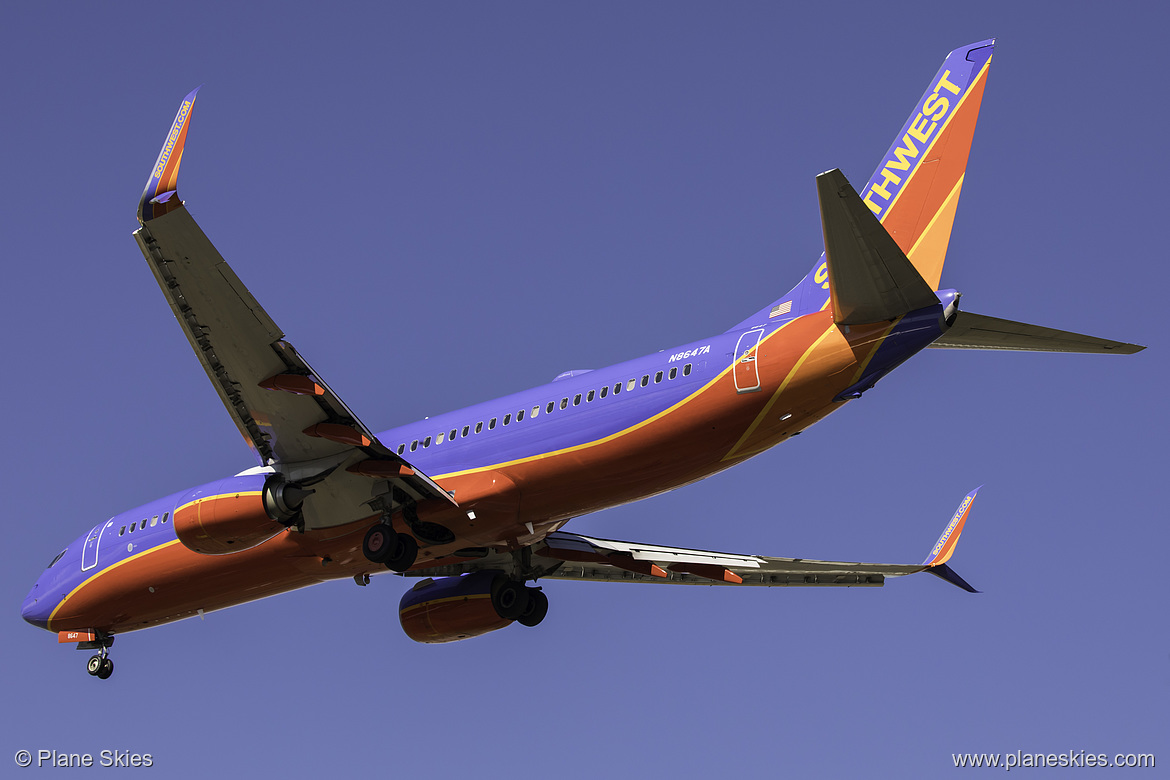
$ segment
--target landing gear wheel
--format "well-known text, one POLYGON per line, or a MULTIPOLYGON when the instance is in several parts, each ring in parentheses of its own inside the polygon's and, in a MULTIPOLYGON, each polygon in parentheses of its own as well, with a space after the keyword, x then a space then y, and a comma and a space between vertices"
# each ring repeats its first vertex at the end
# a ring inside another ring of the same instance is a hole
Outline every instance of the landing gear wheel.
POLYGON ((547 596, 540 590, 535 588, 526 589, 528 598, 526 608, 516 620, 522 625, 528 627, 533 627, 541 623, 547 614, 549 604, 547 596))
POLYGON ((415 563, 418 553, 418 544, 414 538, 406 534, 398 533, 394 538, 395 542, 392 546, 392 553, 384 561, 386 567, 396 572, 405 572, 415 563))
POLYGON ((363 541, 363 553, 368 560, 374 563, 386 563, 394 554, 397 544, 397 535, 390 526, 379 522, 368 530, 363 541))
POLYGON ((515 620, 521 617, 531 601, 529 589, 525 588, 521 583, 511 580, 505 580, 493 589, 491 598, 492 605, 499 617, 509 620, 515 620))
POLYGON ((99 670, 97 671, 96 676, 100 679, 107 679, 113 674, 113 660, 107 657, 103 661, 99 670))
POLYGON ((87 673, 92 676, 98 676, 104 668, 105 660, 101 655, 94 655, 89 660, 87 664, 87 673))

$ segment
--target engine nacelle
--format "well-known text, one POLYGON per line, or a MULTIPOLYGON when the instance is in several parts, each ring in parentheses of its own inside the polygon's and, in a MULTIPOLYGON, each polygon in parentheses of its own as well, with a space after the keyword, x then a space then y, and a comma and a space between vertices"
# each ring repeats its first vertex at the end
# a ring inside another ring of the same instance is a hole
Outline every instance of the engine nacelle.
POLYGON ((288 519, 294 514, 307 492, 283 482, 275 476, 259 474, 232 477, 195 488, 181 498, 174 513, 174 526, 177 537, 188 548, 198 553, 215 555, 237 552, 254 547, 280 533, 286 527, 273 518, 288 519))
POLYGON ((505 576, 495 571, 481 571, 466 575, 423 580, 402 596, 399 609, 400 623, 406 635, 415 641, 423 643, 444 643, 475 637, 510 625, 514 621, 499 617, 492 602, 492 591, 505 576))

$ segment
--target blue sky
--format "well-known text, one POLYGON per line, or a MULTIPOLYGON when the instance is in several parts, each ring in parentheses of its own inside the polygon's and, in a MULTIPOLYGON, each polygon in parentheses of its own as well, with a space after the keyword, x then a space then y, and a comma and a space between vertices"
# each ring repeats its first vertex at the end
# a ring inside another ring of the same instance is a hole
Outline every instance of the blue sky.
POLYGON ((1170 663, 1162 553, 1166 549, 1165 260, 1166 111, 1158 84, 1168 13, 1159 5, 981 3, 924 12, 921 4, 345 4, 12 5, 0 11, 4 157, 0 189, 0 249, 8 275, 0 293, 6 371, 3 476, 10 558, 1 575, 8 637, 0 763, 19 749, 150 752, 166 777, 238 776, 255 767, 303 778, 333 771, 498 774, 524 766, 563 777, 770 772, 934 776, 950 769, 952 752, 1151 752, 1170 763, 1165 699, 1170 663), (720 332, 783 293, 811 267, 822 246, 813 176, 834 166, 863 183, 949 49, 990 36, 999 38, 942 283, 964 292, 964 309, 1150 345, 1133 358, 928 351, 801 438, 693 487, 572 522, 569 530, 631 540, 751 553, 896 562, 921 561, 966 490, 986 483, 951 565, 984 593, 973 597, 925 575, 870 590, 663 588, 552 582, 546 623, 448 646, 417 646, 400 633, 395 608, 407 583, 386 575, 364 589, 336 582, 118 639, 115 677, 104 684, 83 673, 85 656, 19 620, 19 601, 54 553, 101 518, 251 465, 250 456, 182 336, 131 238, 136 201, 182 96, 201 83, 180 189, 193 215, 294 344, 365 421, 378 430, 545 382, 565 369, 601 366, 720 332))

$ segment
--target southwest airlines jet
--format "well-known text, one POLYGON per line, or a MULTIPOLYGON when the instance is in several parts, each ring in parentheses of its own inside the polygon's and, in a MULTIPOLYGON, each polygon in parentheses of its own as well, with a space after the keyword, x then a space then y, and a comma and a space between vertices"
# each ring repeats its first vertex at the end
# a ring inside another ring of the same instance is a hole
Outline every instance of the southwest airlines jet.
POLYGON ((367 585, 371 574, 390 571, 418 580, 400 601, 401 627, 416 642, 447 642, 479 635, 515 623, 535 627, 548 612, 547 596, 532 584, 544 579, 742 586, 881 586, 886 578, 927 571, 971 592, 948 564, 977 492, 968 493, 923 563, 911 565, 840 562, 721 553, 594 538, 562 530, 570 519, 695 482, 782 443, 872 388, 877 381, 923 348, 1133 353, 1142 347, 961 311, 960 294, 939 284, 994 45, 989 39, 948 54, 870 179, 859 191, 836 169, 816 177, 825 251, 797 286, 720 334, 602 369, 566 371, 549 384, 379 433, 371 431, 297 351, 208 240, 176 193, 177 177, 197 92, 185 97, 141 198, 135 239, 207 375, 256 458, 255 468, 177 493, 99 522, 57 554, 21 606, 24 619, 90 651, 89 674, 108 679, 114 667, 108 651, 116 636, 341 577, 367 585))

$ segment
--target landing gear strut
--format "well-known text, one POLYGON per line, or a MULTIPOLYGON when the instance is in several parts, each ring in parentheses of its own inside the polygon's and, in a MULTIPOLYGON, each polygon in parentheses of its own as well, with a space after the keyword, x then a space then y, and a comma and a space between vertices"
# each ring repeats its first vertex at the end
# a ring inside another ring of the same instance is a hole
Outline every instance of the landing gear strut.
POLYGON ((114 666, 112 660, 108 656, 110 647, 114 641, 113 637, 98 633, 98 638, 92 641, 80 643, 78 649, 98 649, 99 653, 92 656, 87 663, 87 671, 89 675, 98 677, 100 679, 107 679, 112 675, 114 666))
POLYGON ((391 571, 401 572, 408 570, 417 559, 418 545, 414 538, 406 534, 396 532, 387 523, 378 523, 367 531, 363 544, 363 553, 370 562, 385 564, 391 571))

